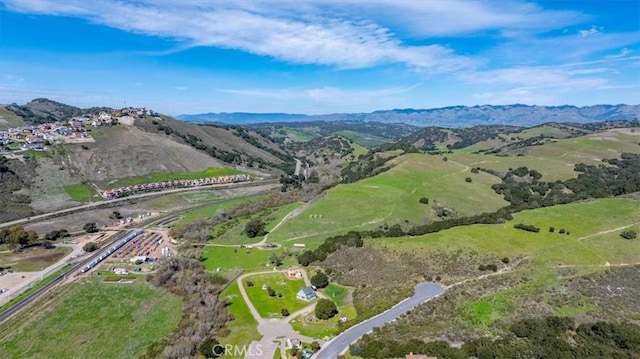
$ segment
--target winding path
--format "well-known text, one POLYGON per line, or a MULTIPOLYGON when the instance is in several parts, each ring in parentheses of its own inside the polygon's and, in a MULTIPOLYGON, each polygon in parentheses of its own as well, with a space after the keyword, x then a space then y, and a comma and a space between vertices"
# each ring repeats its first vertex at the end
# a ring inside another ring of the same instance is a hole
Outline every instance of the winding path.
POLYGON ((347 350, 350 344, 355 342, 366 333, 370 332, 375 328, 395 320, 402 315, 406 313, 423 303, 441 295, 446 291, 447 287, 437 283, 426 282, 416 285, 414 295, 411 297, 402 301, 390 309, 378 315, 356 325, 350 328, 330 341, 319 351, 312 357, 319 359, 333 359, 347 350))

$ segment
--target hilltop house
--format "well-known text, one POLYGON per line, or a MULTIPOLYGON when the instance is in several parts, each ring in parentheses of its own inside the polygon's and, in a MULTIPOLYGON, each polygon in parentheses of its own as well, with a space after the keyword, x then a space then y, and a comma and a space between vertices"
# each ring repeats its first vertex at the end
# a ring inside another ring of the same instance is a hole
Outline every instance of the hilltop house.
POLYGON ((303 288, 297 293, 297 298, 303 300, 307 301, 311 301, 315 299, 317 297, 315 292, 311 286, 307 286, 303 288))

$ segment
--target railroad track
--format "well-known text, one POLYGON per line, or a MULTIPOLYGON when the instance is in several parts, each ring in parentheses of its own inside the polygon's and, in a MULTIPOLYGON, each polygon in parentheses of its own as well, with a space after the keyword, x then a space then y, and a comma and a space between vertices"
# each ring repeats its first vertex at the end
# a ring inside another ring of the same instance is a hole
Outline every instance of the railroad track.
MULTIPOLYGON (((8 319, 32 303, 48 291, 63 281, 75 272, 78 272, 92 261, 102 255, 105 250, 100 250, 84 260, 77 263, 68 270, 57 277, 52 281, 44 286, 36 290, 0 314, 0 323, 1 323, 8 319)), ((116 237, 106 245, 103 247, 107 248, 112 244, 126 236, 127 235, 121 235, 116 237)))
MULTIPOLYGON (((94 254, 82 261, 76 264, 64 273, 55 278, 54 280, 33 292, 18 302, 14 304, 0 314, 0 323, 4 322, 20 311, 34 302, 41 296, 62 282, 67 278, 74 273, 78 273, 82 269, 105 252, 111 245, 124 238, 135 231, 135 229, 124 229, 118 232, 118 234, 110 237, 107 242, 101 245, 101 249, 94 254)), ((218 202, 224 202, 254 196, 255 194, 250 195, 240 196, 223 200, 216 200, 209 203, 201 204, 178 211, 161 217, 148 220, 143 222, 138 228, 144 228, 162 223, 168 223, 177 219, 180 214, 184 212, 211 205, 218 202)))

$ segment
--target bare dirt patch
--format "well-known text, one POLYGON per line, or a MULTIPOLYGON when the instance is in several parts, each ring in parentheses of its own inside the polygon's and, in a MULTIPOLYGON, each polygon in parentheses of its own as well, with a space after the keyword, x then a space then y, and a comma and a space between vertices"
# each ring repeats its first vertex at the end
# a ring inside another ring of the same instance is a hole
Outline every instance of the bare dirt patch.
POLYGON ((0 266, 5 267, 11 267, 12 270, 19 272, 23 272, 40 271, 52 265, 57 262, 70 252, 70 248, 58 247, 60 248, 48 249, 38 248, 28 249, 19 253, 4 253, 0 255, 0 266))

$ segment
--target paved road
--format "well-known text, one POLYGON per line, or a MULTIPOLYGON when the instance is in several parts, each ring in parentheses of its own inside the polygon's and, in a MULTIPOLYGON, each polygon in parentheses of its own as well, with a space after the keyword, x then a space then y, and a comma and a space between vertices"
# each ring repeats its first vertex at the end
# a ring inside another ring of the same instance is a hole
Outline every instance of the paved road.
POLYGON ((232 183, 224 184, 220 184, 183 188, 170 189, 161 191, 151 192, 134 195, 110 200, 105 200, 88 204, 47 213, 9 222, 0 223, 0 228, 12 226, 32 222, 66 214, 69 214, 99 207, 106 206, 135 199, 150 197, 182 192, 194 191, 212 189, 263 185, 271 183, 277 183, 276 180, 259 180, 257 181, 232 183))
POLYGON ((414 308, 418 305, 438 296, 444 293, 446 289, 445 286, 435 283, 426 282, 417 285, 413 296, 399 303, 395 306, 388 310, 347 330, 323 346, 321 350, 315 354, 313 358, 320 359, 334 359, 339 355, 347 350, 349 346, 365 334, 371 331, 375 328, 392 321, 414 308))

